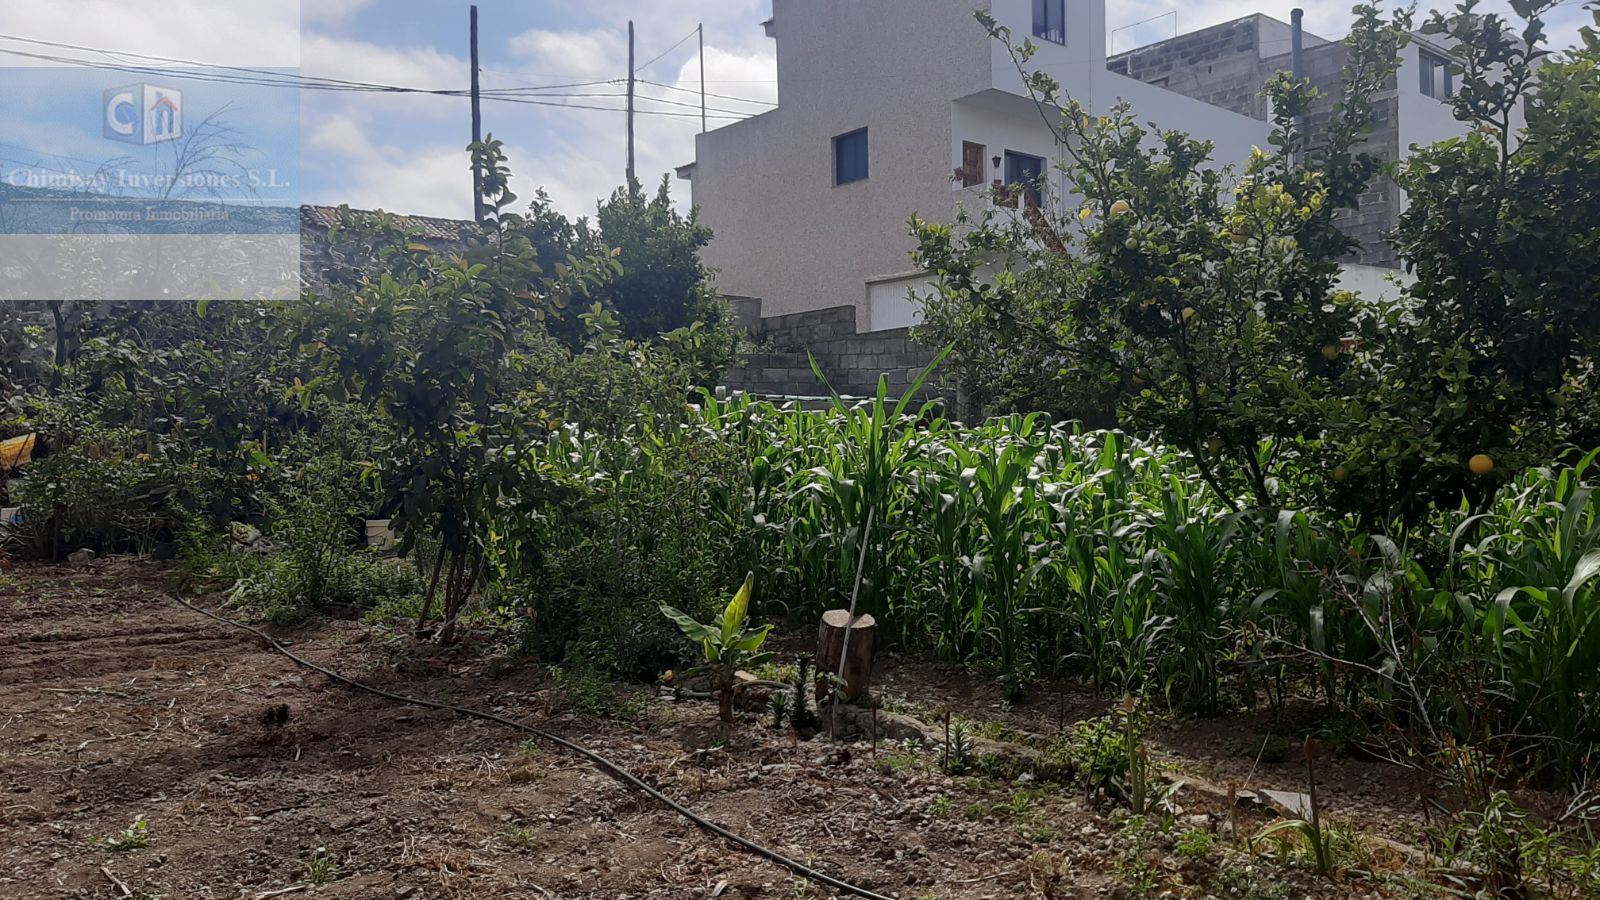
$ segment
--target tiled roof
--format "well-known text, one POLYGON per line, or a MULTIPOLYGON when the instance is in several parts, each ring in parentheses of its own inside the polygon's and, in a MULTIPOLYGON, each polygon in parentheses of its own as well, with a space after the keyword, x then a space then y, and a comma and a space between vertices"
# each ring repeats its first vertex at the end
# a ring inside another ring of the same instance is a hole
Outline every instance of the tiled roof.
MULTIPOLYGON (((459 220, 435 217, 396 214, 396 218, 403 227, 417 232, 423 239, 452 242, 463 241, 465 233, 477 226, 471 220, 459 220)), ((338 220, 339 207, 302 205, 300 209, 302 228, 317 228, 325 231, 338 220)), ((354 213, 372 213, 366 210, 350 210, 354 213)))

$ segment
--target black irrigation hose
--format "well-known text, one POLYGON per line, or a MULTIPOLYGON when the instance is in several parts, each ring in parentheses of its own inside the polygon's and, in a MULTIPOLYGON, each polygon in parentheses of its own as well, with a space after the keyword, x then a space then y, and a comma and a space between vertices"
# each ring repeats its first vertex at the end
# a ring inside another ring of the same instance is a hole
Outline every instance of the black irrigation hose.
POLYGON ((560 736, 496 714, 426 699, 404 696, 362 683, 296 655, 275 639, 255 628, 227 618, 193 604, 174 594, 168 594, 170 598, 188 608, 217 621, 251 633, 299 665, 311 669, 347 686, 398 702, 447 711, 492 722, 527 732, 580 755, 614 778, 645 793, 700 828, 737 845, 754 854, 788 869, 797 876, 869 900, 888 900, 892 899, 825 874, 758 844, 706 819, 603 756, 560 736))

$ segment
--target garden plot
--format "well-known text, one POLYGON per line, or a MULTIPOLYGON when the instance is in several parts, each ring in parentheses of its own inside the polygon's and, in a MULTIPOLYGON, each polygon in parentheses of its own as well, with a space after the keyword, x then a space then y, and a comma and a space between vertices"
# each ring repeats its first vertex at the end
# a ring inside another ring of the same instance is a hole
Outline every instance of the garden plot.
MULTIPOLYGON (((293 888, 333 897, 821 897, 833 895, 697 829, 569 754, 528 742, 510 729, 354 693, 167 599, 164 570, 110 558, 83 568, 11 567, 3 584, 5 668, 0 675, 0 756, 7 760, 1 790, 0 894, 9 897, 260 897, 293 888)), ((1330 881, 1264 858, 1250 860, 1229 836, 1224 804, 1204 792, 1181 791, 1172 812, 1135 821, 1073 787, 971 767, 965 774, 945 774, 937 747, 797 740, 754 713, 743 714, 720 749, 707 746, 717 707, 536 666, 498 679, 487 656, 417 647, 413 638, 355 622, 327 620, 284 635, 297 653, 374 684, 518 718, 581 741, 739 834, 873 891, 901 898, 1127 896, 1171 890, 1202 896, 1344 896, 1392 893, 1392 877, 1330 881)), ((1025 739, 1056 730, 1054 697, 1003 708, 990 686, 953 672, 883 660, 882 689, 909 713, 920 703, 951 706, 985 736, 1025 739)), ((1350 827, 1355 834, 1399 812, 1367 807, 1350 827)), ((1247 811, 1232 822, 1240 833, 1253 833, 1271 816, 1247 811)), ((1203 766, 1174 745, 1159 752, 1185 771, 1203 766)), ((1068 719, 1097 711, 1089 700, 1067 697, 1068 719)), ((1368 847, 1371 864, 1387 866, 1393 855, 1368 847)), ((1325 802, 1335 816, 1344 802, 1334 787, 1325 802)))

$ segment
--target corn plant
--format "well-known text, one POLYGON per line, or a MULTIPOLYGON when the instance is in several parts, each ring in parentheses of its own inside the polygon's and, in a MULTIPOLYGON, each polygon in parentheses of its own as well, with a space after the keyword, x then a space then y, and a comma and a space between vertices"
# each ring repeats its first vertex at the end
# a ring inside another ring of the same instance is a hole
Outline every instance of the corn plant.
MULTIPOLYGON (((1597 457, 1592 452, 1570 469, 1529 471, 1499 495, 1484 514, 1464 518, 1454 533, 1464 541, 1445 576, 1463 627, 1463 647, 1487 656, 1495 683, 1517 700, 1513 708, 1530 717, 1532 726, 1553 736, 1553 761, 1570 776, 1581 758, 1580 748, 1593 743, 1600 731, 1594 723, 1600 699, 1600 499, 1583 479, 1597 457)), ((1514 722, 1496 722, 1501 728, 1515 728, 1514 722)))

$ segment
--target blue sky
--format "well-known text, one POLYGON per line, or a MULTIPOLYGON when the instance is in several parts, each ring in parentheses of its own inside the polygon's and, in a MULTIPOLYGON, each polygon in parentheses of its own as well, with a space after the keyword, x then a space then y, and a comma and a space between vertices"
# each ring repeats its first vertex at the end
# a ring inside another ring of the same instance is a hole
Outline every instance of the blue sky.
MULTIPOLYGON (((758 25, 771 12, 769 0, 479 0, 483 87, 490 90, 598 82, 546 93, 553 106, 485 101, 484 128, 506 142, 518 194, 529 198, 542 185, 566 213, 585 214, 624 178, 624 138, 621 87, 607 82, 626 75, 626 22, 636 20, 639 63, 649 61, 705 22, 708 90, 725 96, 709 101, 726 116, 760 112, 776 98, 774 47, 758 25), (603 95, 555 97, 558 93, 603 95)), ((466 0, 264 0, 9 0, 0 33, 239 66, 297 66, 306 74, 414 87, 465 88, 468 82, 466 0)), ((264 100, 237 123, 273 155, 288 156, 298 142, 298 199, 448 216, 470 215, 471 195, 465 146, 470 132, 468 104, 459 97, 268 89, 295 96, 300 111, 298 131, 281 120, 282 102, 264 100)), ((693 137, 698 128, 698 51, 692 36, 645 69, 642 77, 666 86, 643 85, 636 138, 639 176, 649 184, 693 156, 693 137)), ((1287 19, 1292 5, 1306 8, 1308 30, 1333 38, 1348 28, 1350 0, 1192 0, 1177 10, 1177 27, 1184 32, 1256 11, 1287 19)), ((25 145, 33 155, 0 145, 0 156, 70 166, 59 154, 80 157, 116 151, 63 127, 31 127, 0 111, 0 140, 25 145)), ((1121 27, 1174 10, 1171 0, 1111 0, 1107 16, 1115 51, 1170 36, 1174 27, 1171 15, 1127 29, 1121 27)), ((1552 17, 1557 47, 1570 43, 1586 13, 1571 0, 1552 17)), ((1505 0, 1488 0, 1484 8, 1504 9, 1505 0)), ((685 195, 687 186, 674 181, 674 194, 685 195)), ((27 46, 0 40, 0 49, 27 46)))

